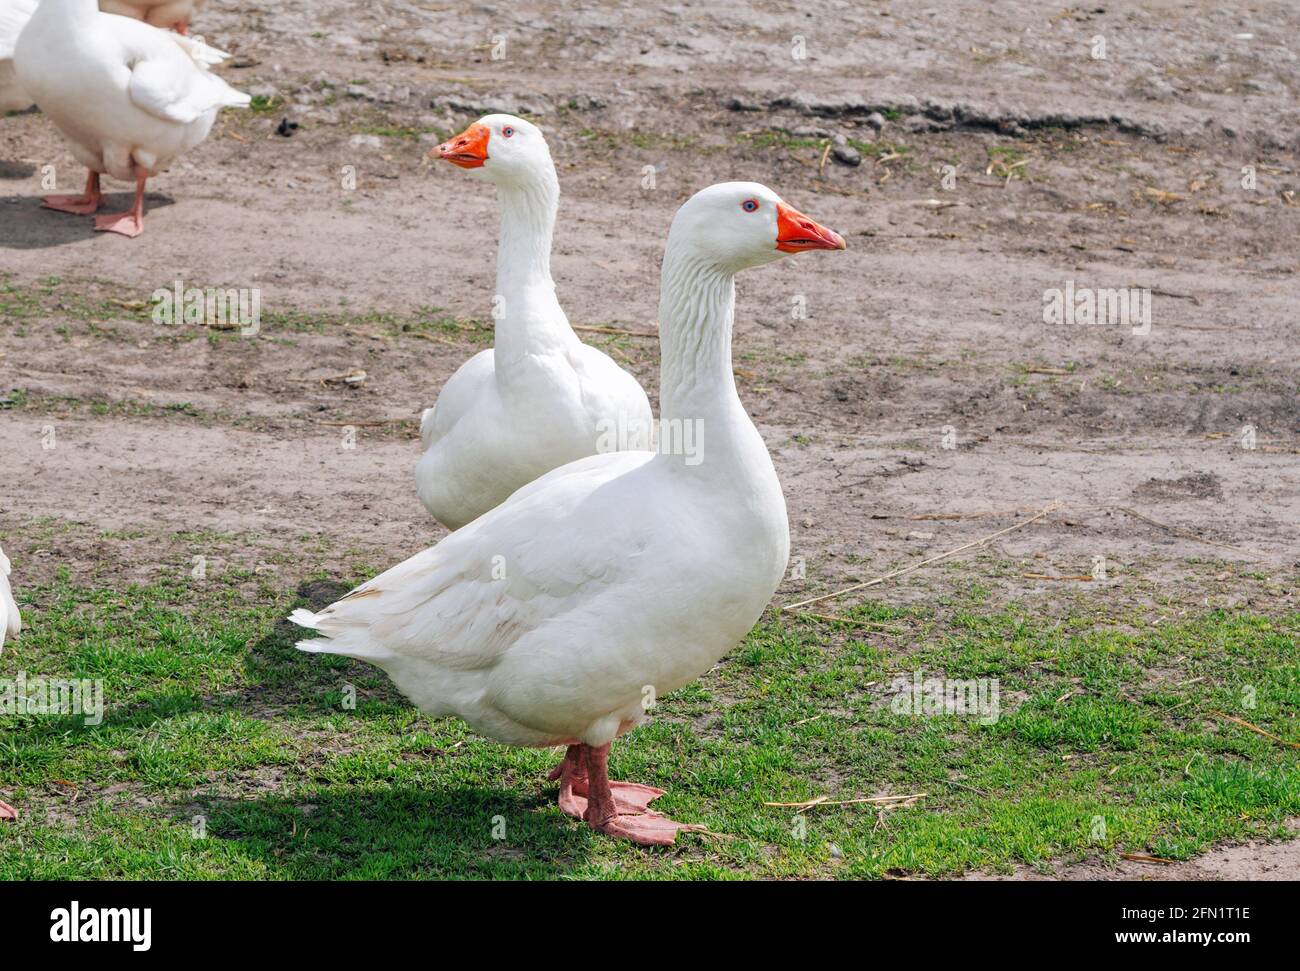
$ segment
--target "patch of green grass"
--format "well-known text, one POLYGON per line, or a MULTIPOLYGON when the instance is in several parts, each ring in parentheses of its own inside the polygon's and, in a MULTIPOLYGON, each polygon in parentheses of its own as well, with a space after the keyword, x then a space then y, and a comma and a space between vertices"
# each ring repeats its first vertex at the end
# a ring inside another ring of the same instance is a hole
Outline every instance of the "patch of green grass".
POLYGON ((258 114, 269 114, 279 111, 285 103, 282 97, 275 95, 253 95, 249 106, 251 111, 258 114))
MULTIPOLYGON (((21 328, 25 322, 56 318, 74 323, 91 336, 109 340, 138 341, 140 332, 104 326, 119 323, 152 323, 154 308, 152 293, 101 280, 67 280, 53 276, 22 285, 0 274, 0 323, 14 323, 21 328)), ((459 318, 433 306, 423 306, 411 313, 371 312, 330 312, 280 306, 261 307, 259 337, 273 339, 276 332, 322 332, 330 329, 379 331, 389 336, 422 335, 479 345, 490 345, 494 336, 491 319, 459 318)), ((205 336, 211 340, 244 340, 238 329, 215 330, 202 324, 179 320, 152 333, 153 338, 187 342, 205 336)), ((64 323, 55 328, 66 339, 73 338, 73 324, 64 323)), ((173 281, 161 281, 160 288, 172 292, 173 281)), ((186 289, 208 289, 187 281, 186 289)))
POLYGON ((1031 158, 1023 147, 1016 145, 996 145, 987 147, 990 174, 1003 178, 1011 178, 1023 180, 1028 178, 1027 168, 1031 158))
MULTIPOLYGON (((1086 611, 1049 620, 1024 607, 987 607, 988 590, 963 589, 948 609, 865 602, 829 621, 810 615, 770 615, 709 675, 658 702, 652 722, 614 745, 613 773, 669 789, 657 807, 733 839, 686 836, 675 849, 650 851, 595 836, 555 807, 555 786, 544 779, 558 752, 510 749, 477 737, 456 719, 433 721, 411 708, 379 670, 342 658, 297 653, 286 613, 301 600, 289 591, 306 567, 287 553, 264 572, 236 537, 208 532, 167 536, 151 579, 74 583, 65 569, 17 590, 28 628, 0 654, 0 677, 44 675, 102 680, 107 709, 100 725, 72 716, 0 716, 0 787, 25 815, 0 829, 0 878, 767 878, 944 874, 1137 851, 1183 860, 1222 840, 1281 836, 1283 820, 1300 814, 1300 754, 1221 717, 1228 713, 1294 743, 1300 686, 1295 647, 1300 617, 1207 611, 1198 615, 1109 617, 1086 611), (921 678, 998 679, 998 717, 910 713, 897 700, 919 671, 921 678), (909 807, 825 806, 802 813, 763 803, 925 793, 909 807), (196 581, 189 565, 194 548, 224 565, 196 581)), ((373 572, 364 551, 353 551, 346 584, 373 572)))

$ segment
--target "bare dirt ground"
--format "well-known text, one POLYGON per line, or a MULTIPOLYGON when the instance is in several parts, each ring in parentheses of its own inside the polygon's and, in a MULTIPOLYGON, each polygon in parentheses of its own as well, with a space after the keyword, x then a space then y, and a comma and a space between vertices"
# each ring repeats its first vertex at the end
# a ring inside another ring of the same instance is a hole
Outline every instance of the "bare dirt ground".
MULTIPOLYGON (((1034 567, 984 578, 994 596, 1050 611, 1097 599, 1118 614, 1153 603, 1294 611, 1300 517, 1300 203, 1299 12, 1293 5, 996 3, 486 3, 467 8, 436 3, 212 0, 195 30, 236 55, 221 73, 259 98, 257 112, 227 112, 206 144, 152 183, 145 235, 134 241, 92 233, 89 220, 39 209, 42 167, 53 164, 65 190, 84 179, 56 132, 38 113, 0 119, 0 280, 38 305, 0 328, 0 395, 8 394, 0 445, 17 465, 0 496, 0 535, 20 551, 24 525, 50 516, 107 530, 220 531, 283 551, 318 533, 388 564, 439 538, 414 495, 415 419, 453 370, 485 339, 494 276, 495 202, 489 188, 427 158, 430 146, 487 110, 526 112, 547 130, 563 189, 553 271, 573 323, 653 331, 659 255, 673 210, 700 186, 729 179, 760 180, 849 240, 847 253, 790 259, 740 279, 734 356, 741 395, 768 442, 787 494, 796 555, 808 569, 777 595, 782 603, 872 577, 1007 527, 1059 499, 1051 515, 991 543, 994 555, 1034 567), (264 320, 258 336, 185 340, 138 308, 178 278, 190 286, 260 288, 264 320), (1140 287, 1151 291, 1151 329, 1044 324, 1044 291, 1074 287, 1140 287), (1058 579, 1090 575, 1096 556, 1108 563, 1107 581, 1058 579), (367 373, 360 387, 327 379, 359 368, 367 373), (360 429, 355 449, 340 447, 345 424, 360 429), (40 445, 52 424, 58 447, 40 445)), ((102 549, 69 542, 46 566, 148 575, 166 539, 102 549)), ((650 339, 584 334, 622 359, 655 397, 658 345, 650 339)), ((921 572, 886 593, 895 602, 935 597, 972 571, 921 572)))

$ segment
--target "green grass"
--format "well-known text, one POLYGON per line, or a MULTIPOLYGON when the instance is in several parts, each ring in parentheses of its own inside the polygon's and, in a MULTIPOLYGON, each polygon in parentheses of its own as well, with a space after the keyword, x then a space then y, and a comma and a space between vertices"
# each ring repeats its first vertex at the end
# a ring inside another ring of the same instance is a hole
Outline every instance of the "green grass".
POLYGON ((282 97, 274 95, 253 95, 249 107, 252 112, 260 114, 272 113, 280 110, 285 103, 282 97))
MULTIPOLYGON (((1025 608, 987 606, 987 590, 968 588, 933 607, 900 609, 872 601, 847 612, 848 622, 770 615, 711 674, 660 702, 653 722, 614 745, 614 773, 669 788, 661 809, 734 838, 682 837, 676 849, 651 851, 597 837, 554 807, 553 751, 512 750, 477 737, 457 720, 432 721, 406 704, 379 670, 343 659, 299 654, 283 618, 300 599, 288 591, 322 548, 309 542, 301 553, 242 552, 237 539, 213 534, 143 538, 134 532, 100 539, 156 544, 162 561, 139 586, 105 572, 76 581, 65 571, 17 591, 28 627, 0 656, 0 678, 26 673, 103 680, 107 713, 99 726, 74 717, 0 716, 0 786, 24 817, 0 828, 0 878, 695 878, 938 875, 1138 851, 1183 860, 1222 840, 1281 835, 1283 820, 1300 814, 1299 753, 1215 715, 1232 714, 1294 743, 1300 690, 1296 653, 1300 614, 1271 617, 1213 611, 1178 618, 1087 613, 1045 618, 1025 608), (1001 716, 988 724, 960 715, 914 716, 893 711, 891 681, 920 669, 927 676, 999 679, 1001 716), (795 811, 763 802, 925 792, 916 805, 885 812, 861 805, 795 811), (189 574, 194 549, 219 558, 201 582, 189 574)), ((348 583, 375 571, 364 553, 342 555, 348 583)), ((48 522, 42 543, 58 543, 67 530, 48 522)))
MULTIPOLYGON (((55 329, 63 340, 72 340, 75 327, 77 333, 120 342, 139 340, 139 332, 105 325, 151 323, 154 311, 153 292, 104 280, 71 280, 53 276, 22 284, 15 282, 11 275, 0 272, 0 321, 20 336, 28 335, 28 327, 56 317, 66 322, 55 329)), ((423 306, 410 313, 348 312, 343 304, 339 311, 320 311, 277 305, 262 307, 259 334, 272 338, 300 332, 358 331, 395 337, 416 336, 486 346, 493 342, 493 325, 490 318, 459 318, 436 306, 423 306)), ((162 336, 177 342, 198 339, 237 341, 243 339, 237 329, 215 331, 203 324, 180 321, 163 325, 162 336)), ((174 281, 159 281, 159 288, 172 292, 174 281)), ((206 289, 206 285, 186 281, 186 288, 206 289)))

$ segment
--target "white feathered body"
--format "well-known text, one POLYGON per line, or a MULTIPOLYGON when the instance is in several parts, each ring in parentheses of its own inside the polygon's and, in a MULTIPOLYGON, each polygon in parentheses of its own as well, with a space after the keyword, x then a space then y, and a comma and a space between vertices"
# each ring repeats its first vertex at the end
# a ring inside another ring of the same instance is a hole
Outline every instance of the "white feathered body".
POLYGON ((13 62, 14 49, 18 36, 29 21, 37 6, 38 0, 0 0, 0 112, 25 110, 33 104, 32 98, 18 84, 13 62))
MULTIPOLYGON (((13 53, 17 38, 36 10, 39 0, 0 0, 0 112, 23 110, 33 105, 33 99, 18 83, 13 61, 13 53)), ((196 9, 202 5, 202 0, 99 0, 99 9, 104 12, 137 19, 158 27, 168 27, 191 18, 196 9)))
POLYGON ((788 525, 779 483, 759 434, 749 425, 745 453, 724 485, 673 458, 643 451, 595 455, 559 468, 522 489, 487 515, 374 579, 318 614, 298 610, 292 619, 330 638, 299 643, 299 648, 358 657, 381 667, 419 708, 434 716, 455 714, 484 734, 511 745, 604 744, 644 720, 646 703, 699 677, 746 635, 767 605, 782 576, 789 552, 788 525))
POLYGON ((18 607, 12 593, 8 578, 11 568, 10 561, 0 549, 0 650, 4 646, 6 635, 12 637, 18 634, 21 628, 21 619, 18 607))
POLYGON ((418 496, 432 515, 449 528, 457 529, 503 502, 516 490, 557 467, 596 453, 605 441, 626 449, 627 441, 618 442, 618 425, 647 436, 641 448, 648 448, 651 413, 647 396, 635 379, 600 351, 575 340, 540 353, 528 353, 513 361, 492 350, 481 351, 459 368, 443 387, 435 405, 424 412, 421 423, 422 455, 415 470, 418 496))
POLYGON ((247 105, 250 99, 198 64, 186 39, 129 18, 95 12, 70 24, 64 6, 69 0, 45 0, 19 37, 13 57, 20 85, 68 139, 75 158, 90 170, 133 181, 135 164, 153 174, 165 168, 174 158, 204 141, 221 107, 247 105))

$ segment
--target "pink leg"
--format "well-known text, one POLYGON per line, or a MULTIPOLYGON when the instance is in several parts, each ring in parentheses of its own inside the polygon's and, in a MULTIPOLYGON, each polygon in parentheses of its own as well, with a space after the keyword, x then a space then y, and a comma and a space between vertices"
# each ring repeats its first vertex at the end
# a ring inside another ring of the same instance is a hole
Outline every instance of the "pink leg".
POLYGON ((15 820, 19 817, 16 809, 0 800, 0 820, 15 820))
MULTIPOLYGON (((570 745, 564 758, 548 777, 551 781, 560 780, 559 806, 566 814, 582 820, 587 809, 588 781, 585 750, 589 747, 581 745, 570 745)), ((663 794, 663 790, 641 784, 616 781, 610 781, 609 785, 619 814, 638 814, 647 812, 649 803, 663 794)))
POLYGON ((100 175, 92 170, 88 175, 85 192, 81 196, 63 195, 50 195, 42 198, 43 207, 72 214, 83 215, 91 214, 97 211, 101 203, 100 175))
POLYGON ((95 230, 113 232, 132 238, 139 235, 143 228, 143 210, 145 187, 147 174, 145 170, 137 166, 135 170, 137 183, 135 199, 132 209, 127 212, 97 216, 95 220, 95 230))
POLYGON ((582 819, 586 808, 586 774, 585 759, 582 745, 569 745, 564 758, 548 777, 551 781, 560 780, 560 789, 558 803, 563 812, 575 818, 582 819))
MULTIPOLYGON (((673 845, 677 832, 698 830, 702 827, 678 823, 659 813, 646 809, 624 813, 617 804, 608 776, 607 762, 610 744, 597 747, 585 746, 588 775, 588 803, 584 818, 590 827, 609 836, 627 839, 641 845, 673 845)), ((652 787, 637 787, 645 790, 652 787)), ((661 790, 652 790, 658 795, 661 790)))

